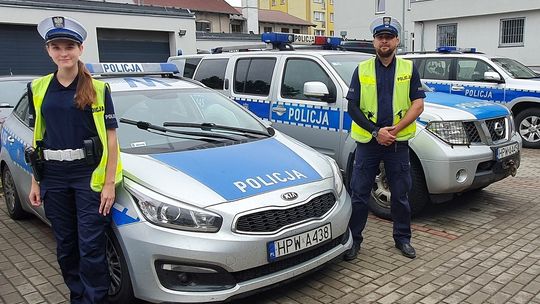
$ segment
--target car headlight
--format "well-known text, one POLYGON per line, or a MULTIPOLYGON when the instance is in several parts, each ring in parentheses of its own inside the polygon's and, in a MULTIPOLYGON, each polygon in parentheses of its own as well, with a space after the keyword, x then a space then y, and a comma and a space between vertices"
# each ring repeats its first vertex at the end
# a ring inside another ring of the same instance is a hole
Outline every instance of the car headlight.
POLYGON ((328 156, 326 156, 332 168, 333 173, 334 177, 334 189, 335 189, 338 196, 340 196, 343 190, 344 186, 343 180, 342 176, 341 171, 336 161, 332 158, 328 156))
POLYGON ((445 142, 452 145, 469 145, 470 143, 466 131, 464 127, 463 122, 459 121, 430 121, 425 128, 445 142))
POLYGON ((511 114, 507 117, 509 117, 509 125, 510 135, 513 136, 516 131, 514 119, 513 114, 511 114))
POLYGON ((149 195, 143 193, 136 188, 143 187, 139 185, 135 186, 124 183, 126 189, 134 198, 143 215, 148 221, 160 226, 181 230, 200 232, 216 232, 220 229, 222 222, 221 216, 199 208, 177 201, 162 196, 148 189, 144 188, 144 192, 153 193, 149 195), (164 202, 166 200, 169 202, 164 202))

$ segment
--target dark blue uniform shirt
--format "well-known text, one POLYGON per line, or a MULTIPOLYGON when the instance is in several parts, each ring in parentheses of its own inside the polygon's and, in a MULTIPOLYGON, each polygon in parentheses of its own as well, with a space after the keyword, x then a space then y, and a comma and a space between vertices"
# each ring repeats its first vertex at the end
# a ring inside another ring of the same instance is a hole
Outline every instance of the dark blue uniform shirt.
MULTIPOLYGON (((389 66, 385 67, 377 57, 375 60, 375 67, 377 86, 378 111, 376 125, 369 121, 360 110, 359 105, 361 87, 358 74, 358 66, 354 71, 346 98, 349 100, 348 109, 349 114, 353 120, 363 128, 371 132, 376 126, 380 128, 393 125, 393 98, 396 61, 395 57, 389 66)), ((411 101, 421 98, 425 98, 425 94, 421 83, 419 74, 415 66, 413 65, 412 77, 410 83, 410 90, 409 97, 411 101)))
MULTIPOLYGON (((93 119, 91 107, 86 105, 83 111, 78 108, 74 99, 78 81, 78 76, 69 86, 65 87, 56 79, 56 72, 48 88, 42 104, 42 115, 46 126, 43 143, 44 143, 44 148, 53 150, 76 149, 83 147, 83 141, 92 137, 98 135, 93 119)), ((105 125, 107 129, 113 129, 118 127, 115 115, 110 92, 107 86, 105 93, 105 125)), ((31 92, 29 89, 30 114, 34 118, 35 112, 33 105, 31 92)), ((31 120, 29 124, 34 125, 34 120, 31 120)))

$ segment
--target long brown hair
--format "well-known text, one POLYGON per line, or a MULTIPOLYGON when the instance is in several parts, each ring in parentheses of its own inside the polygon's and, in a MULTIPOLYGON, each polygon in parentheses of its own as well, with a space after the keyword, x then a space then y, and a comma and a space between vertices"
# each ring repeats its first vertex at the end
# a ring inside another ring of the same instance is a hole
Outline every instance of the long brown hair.
POLYGON ((75 96, 75 100, 79 109, 84 109, 85 106, 91 106, 95 102, 96 98, 96 93, 94 89, 92 81, 92 77, 82 61, 78 60, 78 82, 75 96))

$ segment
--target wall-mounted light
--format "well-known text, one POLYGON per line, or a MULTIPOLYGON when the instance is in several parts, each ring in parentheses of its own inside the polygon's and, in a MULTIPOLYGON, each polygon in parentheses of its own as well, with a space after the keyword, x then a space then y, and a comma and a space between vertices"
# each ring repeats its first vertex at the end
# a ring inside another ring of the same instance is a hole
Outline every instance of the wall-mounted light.
POLYGON ((184 29, 180 29, 178 33, 179 36, 181 37, 186 35, 186 30, 184 29))

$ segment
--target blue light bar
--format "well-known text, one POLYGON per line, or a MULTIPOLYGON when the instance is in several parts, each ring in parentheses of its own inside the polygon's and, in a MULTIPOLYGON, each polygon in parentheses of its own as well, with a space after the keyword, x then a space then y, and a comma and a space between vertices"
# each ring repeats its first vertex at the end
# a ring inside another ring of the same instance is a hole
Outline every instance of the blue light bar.
POLYGON ((137 74, 141 75, 148 74, 166 74, 179 73, 178 69, 176 65, 172 63, 88 63, 85 65, 91 74, 121 75, 132 74, 137 74))
POLYGON ((454 52, 457 51, 465 53, 476 53, 476 48, 458 48, 454 46, 441 46, 436 49, 437 52, 444 53, 454 52))
POLYGON ((335 48, 341 44, 342 38, 338 37, 319 36, 313 35, 297 34, 283 33, 267 32, 262 34, 261 38, 263 42, 272 44, 275 46, 286 44, 318 45, 323 46, 335 48))

